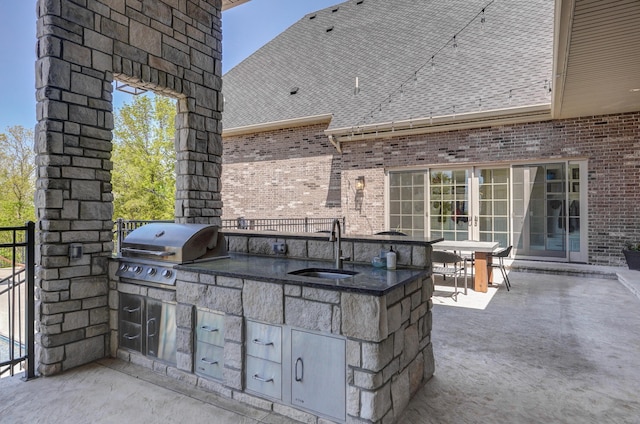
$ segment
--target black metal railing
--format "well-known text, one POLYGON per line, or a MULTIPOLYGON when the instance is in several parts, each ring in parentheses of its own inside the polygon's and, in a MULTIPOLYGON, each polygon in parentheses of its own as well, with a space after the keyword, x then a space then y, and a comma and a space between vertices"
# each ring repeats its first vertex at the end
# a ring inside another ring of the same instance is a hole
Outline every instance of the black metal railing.
MULTIPOLYGON (((222 229, 240 229, 270 231, 293 232, 330 232, 332 224, 335 219, 339 219, 341 225, 342 233, 346 232, 345 226, 346 218, 286 218, 262 219, 249 219, 242 217, 235 219, 222 219, 222 229)), ((143 220, 126 220, 117 218, 114 228, 114 254, 119 256, 121 249, 122 240, 133 230, 148 223, 161 222, 173 222, 175 221, 143 220)))
MULTIPOLYGON (((330 232, 332 224, 335 218, 285 218, 263 219, 255 219, 240 217, 235 219, 222 219, 222 228, 233 229, 261 230, 266 231, 301 232, 330 232)), ((345 232, 345 217, 339 218, 342 231, 345 232)))
POLYGON ((21 227, 0 227, 0 377, 6 374, 13 376, 17 371, 24 370, 24 379, 28 380, 35 377, 34 323, 35 319, 34 282, 35 240, 35 225, 32 221, 21 227))

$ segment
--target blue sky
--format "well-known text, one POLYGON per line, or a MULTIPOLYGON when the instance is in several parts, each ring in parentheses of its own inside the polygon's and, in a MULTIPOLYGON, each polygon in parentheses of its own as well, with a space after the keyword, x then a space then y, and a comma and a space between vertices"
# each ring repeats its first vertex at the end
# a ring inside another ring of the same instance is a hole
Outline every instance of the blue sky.
MULTIPOLYGON (((36 22, 35 1, 25 0, 0 0, 0 55, 3 59, 0 63, 0 132, 4 132, 8 126, 21 125, 27 128, 32 128, 36 125, 35 106, 35 71, 36 22)), ((227 71, 284 30, 308 13, 339 3, 343 0, 253 0, 223 13, 223 72, 227 71)), ((114 95, 114 108, 119 107, 123 101, 130 102, 130 96, 117 92, 114 95)))

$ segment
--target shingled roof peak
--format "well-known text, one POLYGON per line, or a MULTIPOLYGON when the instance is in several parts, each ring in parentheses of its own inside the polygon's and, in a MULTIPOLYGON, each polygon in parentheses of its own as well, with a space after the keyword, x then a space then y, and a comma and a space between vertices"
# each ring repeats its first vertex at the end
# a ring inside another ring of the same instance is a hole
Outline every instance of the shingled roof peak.
POLYGON ((552 64, 553 4, 547 0, 532 0, 526 3, 516 0, 495 1, 484 11, 487 18, 483 29, 472 25, 463 32, 458 31, 487 5, 487 0, 451 0, 435 2, 418 2, 414 0, 368 1, 366 7, 352 13, 361 0, 351 0, 307 15, 223 76, 225 96, 233 100, 223 115, 224 128, 231 128, 332 113, 331 128, 358 126, 364 123, 400 121, 413 117, 437 116, 456 107, 457 113, 476 111, 480 97, 482 110, 531 105, 551 102, 544 90, 534 89, 535 83, 549 78, 552 64), (447 49, 437 53, 434 71, 430 71, 431 58, 455 33, 460 50, 457 57, 447 49), (291 80, 299 87, 294 103, 290 94, 291 80), (354 80, 357 75, 361 84, 358 95, 354 95, 354 80), (332 28, 331 37, 320 37, 328 28, 332 28))

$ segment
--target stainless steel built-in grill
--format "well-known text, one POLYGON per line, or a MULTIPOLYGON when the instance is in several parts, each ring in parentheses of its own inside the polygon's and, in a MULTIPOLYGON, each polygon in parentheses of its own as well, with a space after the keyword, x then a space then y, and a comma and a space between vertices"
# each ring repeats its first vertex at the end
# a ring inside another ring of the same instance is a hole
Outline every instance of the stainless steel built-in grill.
POLYGON ((224 236, 218 231, 219 227, 213 225, 201 224, 150 223, 132 231, 122 242, 120 263, 116 275, 123 279, 134 280, 138 282, 171 285, 175 285, 175 265, 200 261, 224 258, 228 257, 224 236))

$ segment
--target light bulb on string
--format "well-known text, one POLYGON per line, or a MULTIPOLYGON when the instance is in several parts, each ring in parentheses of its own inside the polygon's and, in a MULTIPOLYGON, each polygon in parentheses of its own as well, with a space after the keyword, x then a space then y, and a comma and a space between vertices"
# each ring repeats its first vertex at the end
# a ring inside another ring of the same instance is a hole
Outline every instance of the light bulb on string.
POLYGON ((453 40, 453 49, 454 63, 457 67, 459 64, 459 47, 457 35, 454 35, 453 40))
POLYGON ((510 89, 509 91, 508 100, 509 105, 513 104, 512 103, 512 91, 514 90, 510 89))
POLYGON ((481 28, 481 32, 484 33, 485 28, 486 24, 485 11, 484 7, 481 12, 480 24, 481 28))
POLYGON ((415 71, 414 74, 413 78, 414 84, 414 88, 416 88, 418 84, 418 71, 415 71))
POLYGON ((480 109, 482 108, 482 98, 478 98, 477 104, 480 109))
POLYGON ((432 55, 431 58, 430 62, 431 72, 434 73, 435 73, 435 55, 432 55))
POLYGON ((456 107, 454 104, 452 107, 453 115, 453 119, 457 118, 456 117, 456 107))

